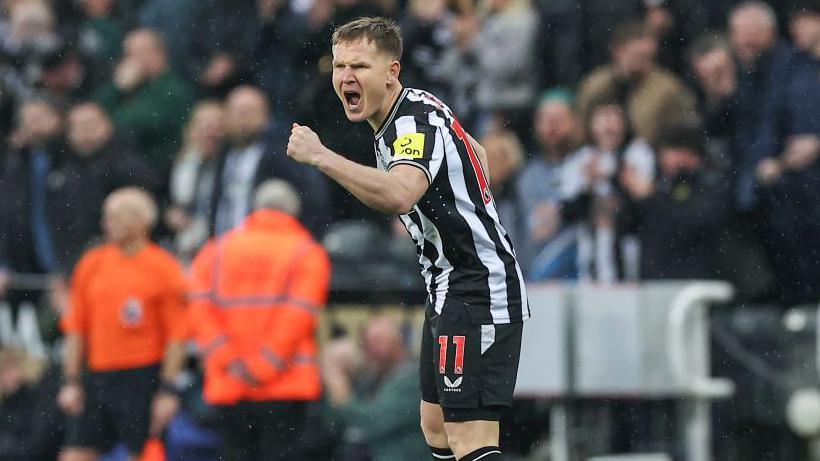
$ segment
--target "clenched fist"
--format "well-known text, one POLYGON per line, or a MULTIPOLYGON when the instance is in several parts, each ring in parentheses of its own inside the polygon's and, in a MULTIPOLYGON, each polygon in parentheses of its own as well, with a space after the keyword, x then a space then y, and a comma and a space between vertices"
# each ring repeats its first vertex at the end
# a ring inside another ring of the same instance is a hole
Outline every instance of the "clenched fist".
POLYGON ((323 155, 327 155, 328 151, 322 143, 317 134, 308 127, 293 123, 292 130, 287 149, 288 156, 301 163, 309 164, 315 166, 323 155))

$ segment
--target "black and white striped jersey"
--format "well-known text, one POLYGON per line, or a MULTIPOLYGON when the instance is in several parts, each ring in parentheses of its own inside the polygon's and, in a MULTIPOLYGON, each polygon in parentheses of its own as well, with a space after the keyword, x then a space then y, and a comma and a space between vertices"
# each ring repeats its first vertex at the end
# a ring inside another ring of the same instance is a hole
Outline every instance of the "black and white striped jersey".
POLYGON ((522 321, 530 316, 523 277, 515 255, 512 243, 500 222, 483 168, 466 134, 451 110, 434 96, 426 91, 404 88, 381 127, 376 133, 374 145, 379 169, 388 170, 397 165, 411 165, 423 171, 430 183, 429 188, 410 213, 400 217, 416 245, 422 272, 431 301, 440 315, 448 297, 469 305, 468 314, 473 322, 485 324, 499 324, 522 321))

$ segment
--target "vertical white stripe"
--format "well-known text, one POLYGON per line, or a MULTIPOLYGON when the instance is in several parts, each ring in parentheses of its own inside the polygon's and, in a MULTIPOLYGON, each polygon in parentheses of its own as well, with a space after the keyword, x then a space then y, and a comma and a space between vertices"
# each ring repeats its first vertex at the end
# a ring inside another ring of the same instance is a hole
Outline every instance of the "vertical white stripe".
POLYGON ((442 164, 445 157, 445 151, 443 143, 443 137, 441 134, 445 125, 445 120, 440 117, 434 112, 430 112, 428 115, 428 122, 433 126, 437 127, 434 149, 431 157, 428 169, 433 177, 435 178, 442 164))
POLYGON ((406 134, 415 133, 417 132, 416 124, 414 116, 406 115, 408 116, 402 116, 397 118, 395 122, 396 134, 397 138, 402 136, 406 134))
POLYGON ((503 262, 498 255, 495 245, 475 212, 475 206, 469 196, 467 186, 465 182, 463 166, 452 136, 449 131, 444 132, 445 140, 445 150, 454 154, 446 156, 450 182, 455 198, 456 210, 465 220, 470 228, 479 260, 487 269, 489 273, 490 310, 494 323, 509 323, 509 314, 507 308, 507 295, 506 272, 503 262))
POLYGON ((445 256, 440 234, 436 226, 416 207, 416 211, 422 222, 422 231, 426 240, 433 243, 438 254, 438 258, 434 263, 435 266, 442 269, 442 273, 436 277, 436 300, 435 311, 440 315, 443 308, 447 292, 449 288, 449 276, 453 270, 453 266, 445 256))

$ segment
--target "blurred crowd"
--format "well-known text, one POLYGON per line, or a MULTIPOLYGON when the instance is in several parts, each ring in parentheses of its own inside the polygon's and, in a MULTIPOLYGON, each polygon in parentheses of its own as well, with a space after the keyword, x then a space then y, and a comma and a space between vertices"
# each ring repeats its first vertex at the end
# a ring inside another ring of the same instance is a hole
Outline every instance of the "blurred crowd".
MULTIPOLYGON (((327 247, 334 264, 333 282, 359 279, 364 299, 380 285, 358 274, 386 273, 389 262, 413 272, 412 251, 389 242, 401 238, 391 218, 376 215, 314 169, 289 160, 284 153, 292 122, 311 126, 331 148, 363 164, 373 164, 372 129, 348 123, 330 83, 331 61, 330 37, 334 27, 366 14, 394 16, 404 30, 401 83, 430 91, 449 104, 488 152, 491 185, 502 221, 513 239, 526 276, 530 281, 565 280, 611 283, 658 279, 725 279, 735 284, 741 301, 770 302, 786 306, 818 302, 820 289, 820 1, 647 0, 3 0, 0 12, 0 295, 14 305, 33 297, 63 315, 72 300, 72 273, 86 251, 111 237, 104 232, 104 201, 113 191, 137 187, 158 204, 152 239, 187 267, 211 238, 227 235, 253 218, 257 191, 271 180, 283 180, 299 196, 301 225, 327 247), (50 295, 44 300, 19 281, 42 274, 50 295)), ((342 402, 351 396, 341 377, 353 374, 352 360, 327 360, 329 400, 342 402)), ((395 326, 376 320, 370 335, 393 335, 395 326)), ((384 378, 403 371, 377 372, 370 394, 384 378)), ((387 380, 398 403, 403 383, 387 380)), ((352 414, 353 420, 372 425, 367 416, 352 414)), ((348 345, 329 348, 343 356, 348 345)), ((12 354, 0 362, 18 364, 12 354)), ((403 362, 403 352, 387 357, 403 362)))

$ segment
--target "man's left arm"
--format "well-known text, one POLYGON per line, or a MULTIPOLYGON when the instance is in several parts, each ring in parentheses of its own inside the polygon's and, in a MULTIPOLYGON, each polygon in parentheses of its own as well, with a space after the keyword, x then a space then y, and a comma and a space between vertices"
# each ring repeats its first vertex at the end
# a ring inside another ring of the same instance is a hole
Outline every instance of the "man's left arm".
POLYGON ((180 390, 177 385, 179 376, 182 371, 187 356, 184 341, 186 313, 186 283, 181 267, 175 266, 169 276, 169 286, 164 297, 164 301, 160 307, 161 328, 166 338, 166 346, 160 372, 160 385, 152 405, 152 415, 149 431, 154 436, 158 436, 164 428, 173 418, 179 409, 180 404, 179 399, 180 390))

